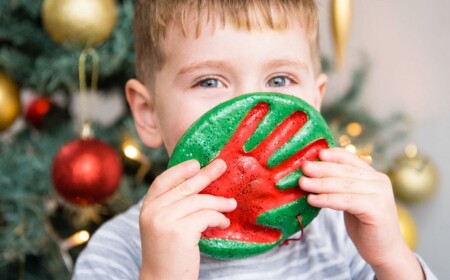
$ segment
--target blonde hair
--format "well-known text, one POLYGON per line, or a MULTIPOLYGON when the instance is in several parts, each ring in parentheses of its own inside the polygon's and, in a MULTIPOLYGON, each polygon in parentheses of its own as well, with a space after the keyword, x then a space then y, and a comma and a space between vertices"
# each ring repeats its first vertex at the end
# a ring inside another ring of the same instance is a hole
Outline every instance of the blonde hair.
POLYGON ((315 74, 321 72, 318 29, 319 23, 318 9, 315 0, 136 0, 134 26, 134 37, 136 56, 136 74, 138 79, 145 83, 153 81, 155 71, 160 70, 164 64, 165 56, 162 42, 166 35, 168 26, 172 24, 178 25, 186 36, 188 22, 193 15, 197 37, 201 32, 202 25, 205 21, 214 23, 217 18, 223 27, 228 20, 237 27, 249 30, 266 27, 276 30, 283 30, 289 27, 289 23, 298 19, 306 34, 310 49, 315 74))

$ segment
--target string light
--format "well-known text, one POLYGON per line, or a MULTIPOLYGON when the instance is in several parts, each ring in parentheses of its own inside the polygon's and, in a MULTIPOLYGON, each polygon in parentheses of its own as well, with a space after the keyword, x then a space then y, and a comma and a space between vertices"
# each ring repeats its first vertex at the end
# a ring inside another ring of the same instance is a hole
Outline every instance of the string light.
POLYGON ((352 137, 357 143, 360 142, 356 138, 360 137, 363 131, 364 127, 360 123, 356 122, 352 122, 345 125, 345 130, 346 134, 342 134, 338 139, 340 146, 353 153, 359 156, 361 159, 370 164, 374 161, 372 155, 374 147, 373 143, 368 143, 363 146, 360 144, 356 144, 352 143, 352 137))
POLYGON ((373 159, 371 155, 360 155, 360 158, 364 160, 365 162, 369 164, 373 162, 373 159))
POLYGON ((350 144, 351 145, 348 145, 344 148, 347 150, 355 154, 356 154, 356 147, 354 145, 350 144))
POLYGON ((346 130, 349 135, 353 137, 357 137, 361 135, 362 131, 362 125, 356 122, 353 122, 348 124, 346 130))
POLYGON ((59 242, 59 250, 63 261, 68 271, 71 272, 73 271, 73 264, 74 266, 73 260, 69 253, 69 250, 74 247, 81 245, 85 243, 90 239, 90 235, 88 231, 84 230, 82 230, 73 234, 69 237, 59 242))
POLYGON ((141 164, 136 174, 136 177, 138 181, 142 181, 146 175, 151 169, 152 165, 151 160, 140 151, 137 145, 133 140, 129 139, 128 139, 123 142, 122 146, 122 150, 125 156, 130 159, 134 160, 140 163, 141 164))
POLYGON ((90 235, 88 231, 84 230, 82 230, 75 233, 60 243, 60 248, 63 250, 68 250, 74 247, 81 245, 85 243, 90 239, 90 235))
POLYGON ((351 142, 350 138, 346 135, 341 135, 339 138, 339 142, 342 147, 344 147, 350 144, 351 144, 351 142))
POLYGON ((141 158, 141 153, 140 151, 133 143, 129 142, 125 142, 122 146, 123 151, 125 156, 131 159, 135 160, 139 160, 140 156, 141 158))

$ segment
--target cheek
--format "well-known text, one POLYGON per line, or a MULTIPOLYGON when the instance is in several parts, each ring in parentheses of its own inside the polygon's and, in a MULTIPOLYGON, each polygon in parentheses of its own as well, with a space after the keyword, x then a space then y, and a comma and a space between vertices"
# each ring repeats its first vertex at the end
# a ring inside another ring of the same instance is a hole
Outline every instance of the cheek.
POLYGON ((160 121, 160 129, 166 149, 169 155, 171 155, 173 150, 180 139, 183 135, 190 127, 190 126, 204 114, 215 106, 224 101, 228 98, 214 98, 213 96, 201 97, 191 96, 188 100, 184 99, 175 100, 170 104, 165 103, 166 106, 160 106, 160 110, 158 113, 160 121))
POLYGON ((287 94, 291 94, 303 100, 317 109, 317 101, 315 97, 314 92, 312 89, 308 88, 306 89, 301 89, 293 93, 294 94, 290 93, 287 94))
POLYGON ((205 113, 206 113, 211 106, 211 104, 208 104, 200 107, 196 106, 188 107, 185 107, 192 112, 179 113, 181 112, 173 112, 172 117, 166 118, 167 122, 164 124, 163 139, 169 156, 171 155, 173 150, 180 139, 183 135, 192 125, 195 122, 205 113))
POLYGON ((193 116, 187 116, 182 114, 179 116, 173 116, 168 118, 165 123, 164 128, 163 135, 165 146, 170 157, 173 150, 180 139, 183 135, 195 121, 197 119, 193 116))
POLYGON ((316 110, 319 110, 321 106, 321 96, 317 89, 315 88, 313 83, 308 82, 301 90, 297 96, 305 101, 309 104, 313 106, 316 110))

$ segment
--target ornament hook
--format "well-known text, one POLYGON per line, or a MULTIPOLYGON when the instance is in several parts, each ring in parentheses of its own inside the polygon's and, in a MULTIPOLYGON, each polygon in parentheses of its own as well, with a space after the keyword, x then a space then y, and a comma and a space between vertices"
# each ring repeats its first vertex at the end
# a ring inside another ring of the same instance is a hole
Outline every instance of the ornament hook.
POLYGON ((90 116, 92 109, 91 107, 93 102, 92 95, 96 93, 97 89, 99 72, 99 57, 95 49, 91 48, 85 48, 81 53, 79 59, 79 83, 81 103, 81 114, 82 126, 80 134, 83 139, 93 137, 93 132, 90 126, 90 116), (86 73, 86 62, 88 57, 91 57, 92 64, 91 71, 91 82, 89 94, 90 103, 86 101, 87 90, 86 73))

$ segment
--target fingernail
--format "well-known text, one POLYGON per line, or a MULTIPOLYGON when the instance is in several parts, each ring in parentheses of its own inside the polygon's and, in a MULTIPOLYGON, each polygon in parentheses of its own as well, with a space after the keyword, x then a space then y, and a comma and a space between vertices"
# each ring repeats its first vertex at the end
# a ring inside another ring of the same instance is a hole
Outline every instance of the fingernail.
POLYGON ((319 157, 321 158, 325 158, 329 156, 330 153, 328 149, 322 149, 319 153, 319 157))
POLYGON ((187 164, 187 168, 188 170, 193 172, 194 171, 198 171, 200 168, 200 164, 197 160, 193 159, 194 160, 189 160, 187 164))
POLYGON ((228 218, 227 217, 228 222, 228 226, 227 226, 228 228, 231 224, 231 220, 228 218))
POLYGON ((304 184, 304 183, 308 183, 309 182, 309 178, 305 176, 301 176, 299 180, 299 183, 304 184))
POLYGON ((220 172, 224 171, 226 169, 226 165, 225 161, 221 159, 218 159, 212 162, 213 167, 217 169, 220 172))
POLYGON ((238 206, 237 205, 237 202, 235 198, 232 198, 228 199, 229 204, 234 207, 238 206))
POLYGON ((299 180, 299 185, 300 189, 307 191, 309 190, 310 186, 310 184, 311 180, 305 176, 302 176, 299 180))

